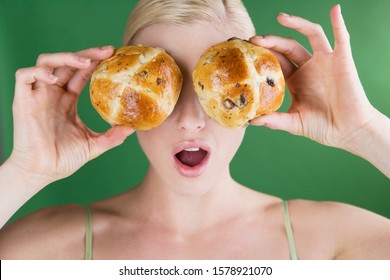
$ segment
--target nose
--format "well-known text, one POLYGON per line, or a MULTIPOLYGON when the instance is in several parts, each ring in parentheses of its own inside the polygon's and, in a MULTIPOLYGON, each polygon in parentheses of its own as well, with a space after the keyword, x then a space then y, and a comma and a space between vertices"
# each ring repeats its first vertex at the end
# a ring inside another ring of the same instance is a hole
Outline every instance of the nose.
POLYGON ((175 120, 177 127, 180 131, 187 132, 197 132, 203 129, 206 123, 207 117, 202 108, 195 92, 192 85, 192 78, 190 82, 186 82, 183 84, 182 91, 180 95, 179 99, 172 114, 175 120))

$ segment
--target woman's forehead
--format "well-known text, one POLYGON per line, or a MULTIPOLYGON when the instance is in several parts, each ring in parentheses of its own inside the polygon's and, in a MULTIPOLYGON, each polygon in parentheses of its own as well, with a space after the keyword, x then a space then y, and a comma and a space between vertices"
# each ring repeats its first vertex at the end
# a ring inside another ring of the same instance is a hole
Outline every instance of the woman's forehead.
POLYGON ((153 24, 139 31, 132 41, 133 44, 142 44, 145 46, 160 47, 164 49, 175 58, 183 59, 192 55, 197 55, 198 58, 206 49, 213 45, 226 40, 229 38, 237 35, 227 29, 223 31, 215 27, 212 23, 206 22, 198 22, 184 25, 164 24, 153 24))

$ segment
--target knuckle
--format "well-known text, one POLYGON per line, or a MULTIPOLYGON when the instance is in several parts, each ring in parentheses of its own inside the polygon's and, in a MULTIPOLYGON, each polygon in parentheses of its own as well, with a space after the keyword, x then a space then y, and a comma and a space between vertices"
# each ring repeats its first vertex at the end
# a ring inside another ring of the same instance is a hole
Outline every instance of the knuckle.
POLYGON ((73 61, 71 62, 78 60, 78 55, 74 54, 76 53, 69 52, 65 52, 64 54, 63 52, 65 61, 69 61, 67 62, 73 61))
POLYGON ((25 74, 26 70, 25 68, 20 68, 22 69, 18 69, 15 73, 15 78, 18 80, 19 79, 25 74))
POLYGON ((44 54, 40 54, 37 58, 37 64, 41 64, 45 61, 46 61, 48 56, 50 55, 46 53, 42 53, 44 54))
POLYGON ((324 33, 323 29, 321 25, 317 23, 314 23, 313 26, 314 35, 315 33, 316 35, 324 33))
POLYGON ((350 39, 350 33, 346 30, 345 29, 344 35, 345 39, 349 41, 350 39))
POLYGON ((70 59, 74 59, 76 56, 74 53, 70 52, 64 52, 63 54, 64 58, 68 60, 70 59))
POLYGON ((19 114, 20 109, 21 105, 21 103, 20 98, 17 98, 17 95, 15 95, 13 100, 11 110, 14 116, 19 114))
POLYGON ((293 55, 296 50, 297 45, 297 41, 295 39, 291 38, 286 38, 288 47, 286 50, 286 54, 289 55, 293 55))
POLYGON ((84 81, 88 81, 92 73, 92 71, 84 71, 86 72, 82 72, 81 75, 81 79, 84 81))

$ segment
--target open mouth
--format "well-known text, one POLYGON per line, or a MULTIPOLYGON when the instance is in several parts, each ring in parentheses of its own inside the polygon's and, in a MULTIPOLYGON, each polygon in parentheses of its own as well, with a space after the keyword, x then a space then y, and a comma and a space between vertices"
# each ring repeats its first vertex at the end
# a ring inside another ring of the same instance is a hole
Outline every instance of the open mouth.
POLYGON ((211 155, 211 147, 206 142, 202 141, 195 140, 185 141, 177 144, 173 151, 174 166, 179 173, 183 176, 189 178, 194 178, 199 176, 205 172, 209 163, 211 155))
POLYGON ((175 156, 182 164, 187 166, 190 167, 194 167, 202 163, 203 161, 206 157, 208 153, 208 152, 198 147, 195 147, 191 148, 187 148, 175 154, 175 156))

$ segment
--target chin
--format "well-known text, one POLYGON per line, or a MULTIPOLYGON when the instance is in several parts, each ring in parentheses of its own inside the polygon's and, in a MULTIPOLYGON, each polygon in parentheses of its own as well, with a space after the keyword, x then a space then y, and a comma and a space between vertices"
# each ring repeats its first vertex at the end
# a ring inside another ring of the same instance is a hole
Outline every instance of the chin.
POLYGON ((180 175, 180 177, 175 176, 175 179, 169 181, 168 186, 169 189, 176 194, 187 197, 192 198, 200 197, 206 194, 216 186, 218 180, 215 175, 211 177, 204 174, 204 176, 193 178, 187 178, 183 179, 180 175))
MULTIPOLYGON (((211 165, 211 159, 204 171, 197 176, 185 176, 174 167, 170 166, 169 168, 159 169, 158 170, 154 169, 153 173, 157 172, 159 178, 158 181, 161 182, 160 186, 168 189, 175 194, 180 195, 186 197, 200 197, 206 194, 218 185, 219 185, 221 181, 225 182, 227 178, 231 178, 229 172, 229 167, 226 168, 227 172, 220 170, 222 169, 211 165)), ((164 167, 168 167, 167 165, 164 167)))

